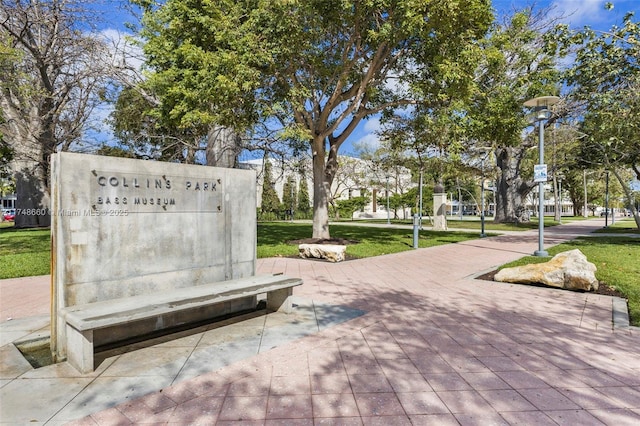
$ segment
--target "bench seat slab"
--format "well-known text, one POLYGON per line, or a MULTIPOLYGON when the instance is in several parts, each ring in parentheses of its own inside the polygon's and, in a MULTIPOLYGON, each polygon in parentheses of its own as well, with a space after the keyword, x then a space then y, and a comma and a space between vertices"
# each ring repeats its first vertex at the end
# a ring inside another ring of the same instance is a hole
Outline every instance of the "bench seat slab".
POLYGON ((155 325, 145 332, 152 332, 178 325, 191 323, 202 319, 197 314, 212 318, 229 310, 236 312, 246 308, 250 305, 255 306, 256 295, 267 293, 267 310, 288 313, 292 311, 291 297, 293 292, 293 287, 303 283, 301 279, 288 277, 281 275, 263 275, 247 278, 178 289, 156 294, 136 296, 68 307, 61 310, 66 322, 66 350, 68 362, 84 374, 94 371, 94 356, 95 346, 110 342, 95 341, 95 339, 104 340, 106 335, 117 330, 121 333, 141 333, 145 323, 155 325), (188 317, 193 317, 194 321, 187 321, 188 317), (101 337, 95 337, 98 331, 101 337), (215 306, 222 306, 219 310, 215 306))

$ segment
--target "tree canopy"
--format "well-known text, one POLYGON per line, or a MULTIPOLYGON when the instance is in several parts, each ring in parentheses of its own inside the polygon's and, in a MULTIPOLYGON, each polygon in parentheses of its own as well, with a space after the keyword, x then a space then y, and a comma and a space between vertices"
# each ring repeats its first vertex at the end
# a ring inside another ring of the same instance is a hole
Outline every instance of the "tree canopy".
POLYGON ((524 199, 534 186, 533 178, 524 177, 526 158, 536 139, 530 135, 523 137, 523 131, 528 125, 523 106, 523 101, 540 96, 557 94, 560 86, 560 73, 556 65, 557 57, 548 45, 547 36, 553 28, 553 22, 548 21, 544 10, 534 11, 531 7, 515 13, 503 24, 496 24, 484 43, 483 55, 478 69, 477 88, 470 110, 473 138, 482 149, 494 149, 496 154, 496 164, 499 170, 497 181, 495 222, 509 222, 526 220, 524 199))
POLYGON ((281 139, 307 142, 313 156, 314 206, 313 237, 328 238, 328 199, 330 187, 338 166, 338 149, 363 119, 375 113, 413 103, 429 94, 463 89, 472 76, 473 68, 467 60, 476 47, 475 42, 484 35, 492 19, 489 0, 471 0, 461 3, 444 0, 410 0, 364 1, 320 0, 300 1, 284 0, 268 1, 252 0, 204 2, 194 0, 168 1, 158 9, 148 6, 144 18, 145 51, 154 72, 151 78, 163 100, 158 112, 181 127, 213 123, 246 130, 260 121, 263 129, 276 130, 281 139))
POLYGON ((572 31, 566 26, 560 27, 558 33, 559 49, 570 49, 577 45, 574 64, 566 71, 566 81, 570 88, 568 95, 578 107, 572 114, 579 120, 582 133, 580 159, 585 166, 596 167, 601 164, 607 169, 612 171, 625 191, 628 206, 633 210, 637 226, 640 227, 640 217, 634 205, 634 199, 624 174, 624 167, 635 172, 636 180, 640 178, 640 24, 635 20, 632 12, 623 17, 622 26, 614 26, 608 31, 596 31, 588 27, 578 31, 572 31))

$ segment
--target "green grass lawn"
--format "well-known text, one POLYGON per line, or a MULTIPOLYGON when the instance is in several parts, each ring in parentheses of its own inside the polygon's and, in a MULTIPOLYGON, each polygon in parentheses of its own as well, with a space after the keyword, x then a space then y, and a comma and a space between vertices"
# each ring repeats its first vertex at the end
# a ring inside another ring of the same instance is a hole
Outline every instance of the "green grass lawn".
MULTIPOLYGON (((548 253, 552 256, 561 252, 574 249, 580 249, 590 262, 596 265, 597 269, 596 275, 597 279, 619 290, 628 298, 630 320, 633 325, 640 326, 640 239, 620 236, 621 237, 583 237, 548 249, 548 253)), ((527 256, 514 262, 502 266, 501 268, 542 262, 549 259, 531 256, 527 256)))
MULTIPOLYGON (((491 220, 485 220, 485 231, 525 231, 538 228, 538 221, 534 220, 527 222, 517 224, 513 223, 495 223, 491 220)), ((447 225, 449 229, 476 229, 481 230, 481 220, 465 220, 464 221, 447 219, 447 225)), ((558 223, 551 220, 545 219, 545 227, 554 226, 558 224, 558 223)))
POLYGON ((608 227, 597 230, 596 233, 607 233, 614 234, 618 233, 622 234, 626 233, 633 234, 640 234, 640 231, 636 225, 635 221, 631 218, 625 218, 621 219, 616 219, 615 223, 611 224, 610 220, 608 227))
MULTIPOLYGON (((334 222, 331 226, 331 238, 340 238, 350 240, 358 240, 357 244, 348 245, 346 253, 353 258, 361 258, 393 253, 409 250, 413 248, 413 237, 412 230, 377 227, 367 227, 334 222)), ((308 238, 312 235, 312 224, 306 224, 279 222, 260 222, 258 226, 258 258, 281 256, 297 256, 298 252, 297 244, 290 244, 287 242, 308 238)), ((421 231, 418 243, 420 248, 452 243, 478 238, 478 233, 421 231)))
POLYGON ((14 228, 12 223, 8 227, 6 222, 0 228, 0 279, 18 277, 37 275, 44 275, 50 273, 50 231, 47 229, 31 229, 19 230, 14 228))

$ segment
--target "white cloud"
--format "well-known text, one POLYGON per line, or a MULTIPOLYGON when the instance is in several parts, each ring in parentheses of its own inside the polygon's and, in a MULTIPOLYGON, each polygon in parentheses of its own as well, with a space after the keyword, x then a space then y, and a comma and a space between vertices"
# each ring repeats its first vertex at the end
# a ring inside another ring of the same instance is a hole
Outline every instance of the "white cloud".
POLYGON ((380 147, 380 140, 377 134, 373 133, 370 133, 365 135, 356 141, 353 145, 359 145, 370 149, 374 151, 380 147))
POLYGON ((596 29, 607 30, 614 24, 618 24, 622 21, 622 17, 628 12, 633 11, 637 13, 640 9, 640 2, 637 0, 555 0, 551 3, 555 15, 564 17, 563 21, 575 28, 581 28, 585 26, 589 26, 596 29), (605 4, 611 2, 615 7, 611 10, 605 9, 605 4))
POLYGON ((367 152, 372 153, 380 147, 380 139, 377 133, 381 130, 381 124, 378 116, 374 116, 363 121, 363 122, 356 131, 357 139, 352 144, 355 150, 361 152, 367 152))
POLYGON ((607 13, 604 7, 606 1, 602 0, 557 0, 552 3, 552 6, 557 14, 566 17, 566 21, 575 27, 578 26, 590 25, 595 21, 607 19, 602 15, 607 13))
POLYGON ((365 153, 372 153, 380 147, 380 141, 377 132, 381 127, 379 117, 374 116, 361 122, 346 141, 341 149, 343 154, 346 154, 354 156, 359 156, 365 153))
POLYGON ((98 146, 103 143, 107 143, 114 140, 113 130, 107 121, 110 115, 114 111, 114 106, 111 104, 104 103, 95 108, 92 113, 90 121, 87 123, 89 128, 85 134, 85 141, 94 146, 98 146))
POLYGON ((376 132, 380 130, 381 129, 381 125, 379 117, 372 117, 365 120, 363 130, 366 132, 376 132))

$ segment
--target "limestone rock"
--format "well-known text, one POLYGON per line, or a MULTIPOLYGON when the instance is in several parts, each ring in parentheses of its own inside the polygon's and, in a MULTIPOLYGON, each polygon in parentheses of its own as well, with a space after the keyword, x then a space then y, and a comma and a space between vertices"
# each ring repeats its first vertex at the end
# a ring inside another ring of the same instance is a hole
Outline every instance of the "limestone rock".
POLYGON ((301 258, 312 258, 325 259, 331 262, 340 262, 345 260, 346 245, 311 244, 299 244, 299 253, 301 258))
POLYGON ((592 263, 588 262, 586 256, 578 249, 572 250, 560 253, 555 256, 549 261, 544 263, 524 265, 519 267, 501 269, 495 276, 494 280, 504 282, 530 284, 537 283, 559 288, 589 291, 598 289, 598 281, 595 276, 596 266, 592 263))

